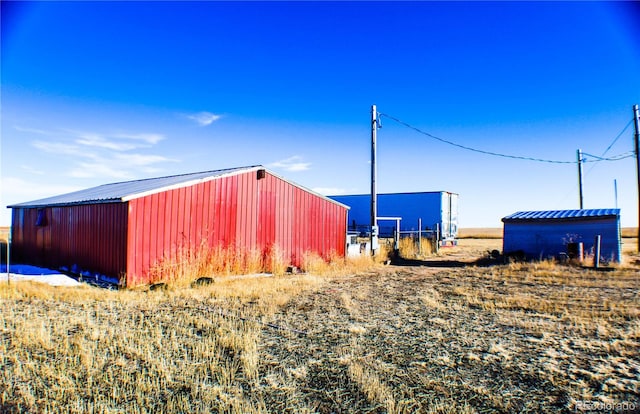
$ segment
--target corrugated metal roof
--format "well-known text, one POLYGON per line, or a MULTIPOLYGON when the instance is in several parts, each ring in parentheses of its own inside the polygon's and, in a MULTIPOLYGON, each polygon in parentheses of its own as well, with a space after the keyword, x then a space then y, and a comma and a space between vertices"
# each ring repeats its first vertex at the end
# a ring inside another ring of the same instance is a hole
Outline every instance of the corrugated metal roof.
POLYGON ((36 207, 85 204, 100 203, 117 203, 168 189, 191 185, 200 182, 226 175, 230 175, 264 167, 258 165, 253 166, 233 168, 186 174, 155 178, 137 180, 107 184, 87 189, 42 199, 8 206, 9 208, 20 207, 36 207))
POLYGON ((575 210, 560 210, 538 211, 527 211, 517 212, 503 218, 502 222, 511 221, 527 221, 570 220, 584 218, 594 218, 610 216, 620 216, 620 209, 577 209, 575 210))
MULTIPOLYGON (((407 192, 385 193, 377 193, 378 196, 411 195, 422 194, 438 194, 445 193, 459 195, 459 194, 454 192, 448 191, 419 191, 417 192, 407 192)), ((358 196, 366 197, 370 197, 371 193, 363 193, 359 194, 341 194, 329 195, 328 198, 339 197, 360 197, 358 196)))

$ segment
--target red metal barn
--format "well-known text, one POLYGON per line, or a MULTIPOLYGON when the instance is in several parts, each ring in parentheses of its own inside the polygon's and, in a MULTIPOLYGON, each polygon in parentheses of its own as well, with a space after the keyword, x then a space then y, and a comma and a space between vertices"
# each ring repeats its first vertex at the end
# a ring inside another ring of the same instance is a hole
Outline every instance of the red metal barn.
POLYGON ((150 271, 161 259, 174 257, 180 250, 196 250, 205 244, 210 247, 220 246, 267 252, 276 244, 293 266, 300 266, 304 252, 315 252, 326 258, 333 253, 344 257, 348 207, 318 194, 278 176, 261 166, 237 168, 108 184, 76 192, 12 206, 12 260, 57 269, 64 268, 104 275, 128 286, 149 283, 152 277, 150 271))

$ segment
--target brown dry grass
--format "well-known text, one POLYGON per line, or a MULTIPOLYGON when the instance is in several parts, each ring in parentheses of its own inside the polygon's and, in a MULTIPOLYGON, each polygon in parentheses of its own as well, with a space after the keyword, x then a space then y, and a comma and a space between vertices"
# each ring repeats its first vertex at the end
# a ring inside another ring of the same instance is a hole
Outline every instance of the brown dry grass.
MULTIPOLYGON (((201 277, 215 277, 235 275, 246 275, 267 273, 277 276, 283 276, 291 267, 282 249, 275 245, 265 251, 251 250, 229 247, 210 247, 203 243, 198 249, 182 251, 175 257, 164 259, 151 268, 149 280, 153 283, 160 282, 168 283, 174 286, 187 286, 201 277)), ((380 247, 379 253, 375 258, 365 255, 355 258, 346 259, 332 252, 325 258, 314 252, 305 252, 302 257, 301 270, 308 273, 321 274, 326 276, 356 272, 360 270, 369 268, 377 263, 384 262, 392 250, 392 245, 386 240, 380 247)))
POLYGON ((406 259, 423 259, 432 256, 435 252, 435 247, 434 243, 431 239, 423 237, 419 240, 416 238, 406 237, 399 240, 399 252, 400 256, 406 259))
POLYGON ((10 228, 8 227, 0 227, 0 263, 5 264, 6 264, 7 252, 7 245, 9 237, 10 228))
POLYGON ((150 277, 150 282, 164 282, 183 286, 189 284, 199 277, 205 276, 210 277, 216 275, 232 275, 251 274, 268 272, 279 276, 285 273, 287 266, 282 250, 276 245, 264 252, 257 249, 249 250, 231 247, 211 247, 204 243, 198 249, 181 251, 174 257, 164 259, 151 268, 150 277))
POLYGON ((606 273, 548 262, 477 267, 469 264, 502 241, 466 239, 415 266, 381 266, 367 262, 347 270, 309 255, 305 260, 313 274, 242 278, 222 275, 208 286, 169 285, 168 290, 107 291, 89 287, 59 289, 28 282, 0 286, 0 412, 98 412, 102 413, 193 412, 308 412, 470 413, 483 412, 574 412, 581 401, 603 404, 639 404, 640 365, 640 255, 630 254, 624 265, 606 273))
POLYGON ((624 238, 637 238, 638 234, 638 228, 634 227, 625 227, 621 228, 621 236, 624 238))
POLYGON ((0 241, 7 243, 9 234, 10 228, 8 227, 0 227, 0 241))
POLYGON ((503 228, 460 228, 458 232, 458 237, 461 239, 473 238, 474 239, 488 239, 503 238, 503 228))

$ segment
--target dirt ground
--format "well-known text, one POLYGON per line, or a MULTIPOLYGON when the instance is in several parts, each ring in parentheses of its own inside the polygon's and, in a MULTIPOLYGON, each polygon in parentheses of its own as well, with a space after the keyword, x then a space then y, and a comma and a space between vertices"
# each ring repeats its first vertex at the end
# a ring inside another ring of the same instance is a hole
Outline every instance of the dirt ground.
POLYGON ((576 264, 546 262, 506 264, 489 258, 488 252, 501 249, 501 239, 466 238, 424 260, 405 260, 393 265, 376 265, 338 274, 289 274, 276 277, 222 278, 208 285, 152 290, 103 291, 93 287, 61 288, 28 283, 0 286, 0 413, 64 412, 321 413, 536 413, 639 412, 640 404, 640 259, 634 239, 624 239, 625 263, 599 272, 576 264))
POLYGON ((267 406, 277 411, 346 412, 479 412, 530 413, 583 412, 585 407, 624 412, 640 409, 640 329, 640 273, 637 269, 611 274, 553 264, 470 267, 467 262, 500 247, 501 240, 462 239, 459 247, 442 249, 440 255, 417 266, 389 266, 375 273, 334 279, 321 290, 295 298, 275 319, 274 323, 304 331, 306 335, 265 332, 262 350, 264 395, 267 406))

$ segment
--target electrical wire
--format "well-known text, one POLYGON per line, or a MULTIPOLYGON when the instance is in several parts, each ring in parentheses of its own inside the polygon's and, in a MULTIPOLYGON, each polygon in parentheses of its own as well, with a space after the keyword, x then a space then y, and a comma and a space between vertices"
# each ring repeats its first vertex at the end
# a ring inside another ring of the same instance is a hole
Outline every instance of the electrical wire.
POLYGON ((583 156, 587 156, 595 158, 595 160, 583 160, 583 162, 588 162, 609 161, 617 161, 632 157, 635 155, 634 151, 628 151, 628 152, 620 154, 616 156, 608 157, 606 158, 583 152, 582 154, 583 156))
POLYGON ((611 143, 605 150, 602 154, 603 157, 612 147, 616 142, 624 133, 629 127, 633 122, 633 119, 631 119, 623 129, 614 139, 611 143))
MULTIPOLYGON (((602 158, 608 152, 622 135, 623 135, 633 122, 632 118, 621 131, 612 141, 602 154, 602 158)), ((584 176, 589 176, 589 175, 595 166, 597 164, 593 164, 587 171, 584 176)), ((630 155, 624 158, 628 158, 634 156, 634 151, 632 151, 630 155)), ((584 154, 584 155, 588 155, 593 157, 600 158, 593 155, 588 154, 584 154)))
MULTIPOLYGON (((459 144, 436 136, 426 132, 414 126, 386 113, 378 112, 378 116, 383 116, 396 122, 397 123, 428 137, 455 147, 482 154, 506 158, 530 161, 557 164, 577 164, 579 161, 571 161, 553 160, 533 157, 519 156, 483 150, 459 144)), ((584 161, 581 162, 589 162, 593 163, 605 161, 617 161, 632 157, 634 153, 629 154, 629 152, 606 158, 592 155, 588 155, 595 159, 584 161)), ((607 150, 608 151, 612 147, 615 142, 625 131, 631 123, 631 121, 614 140, 607 150)))

